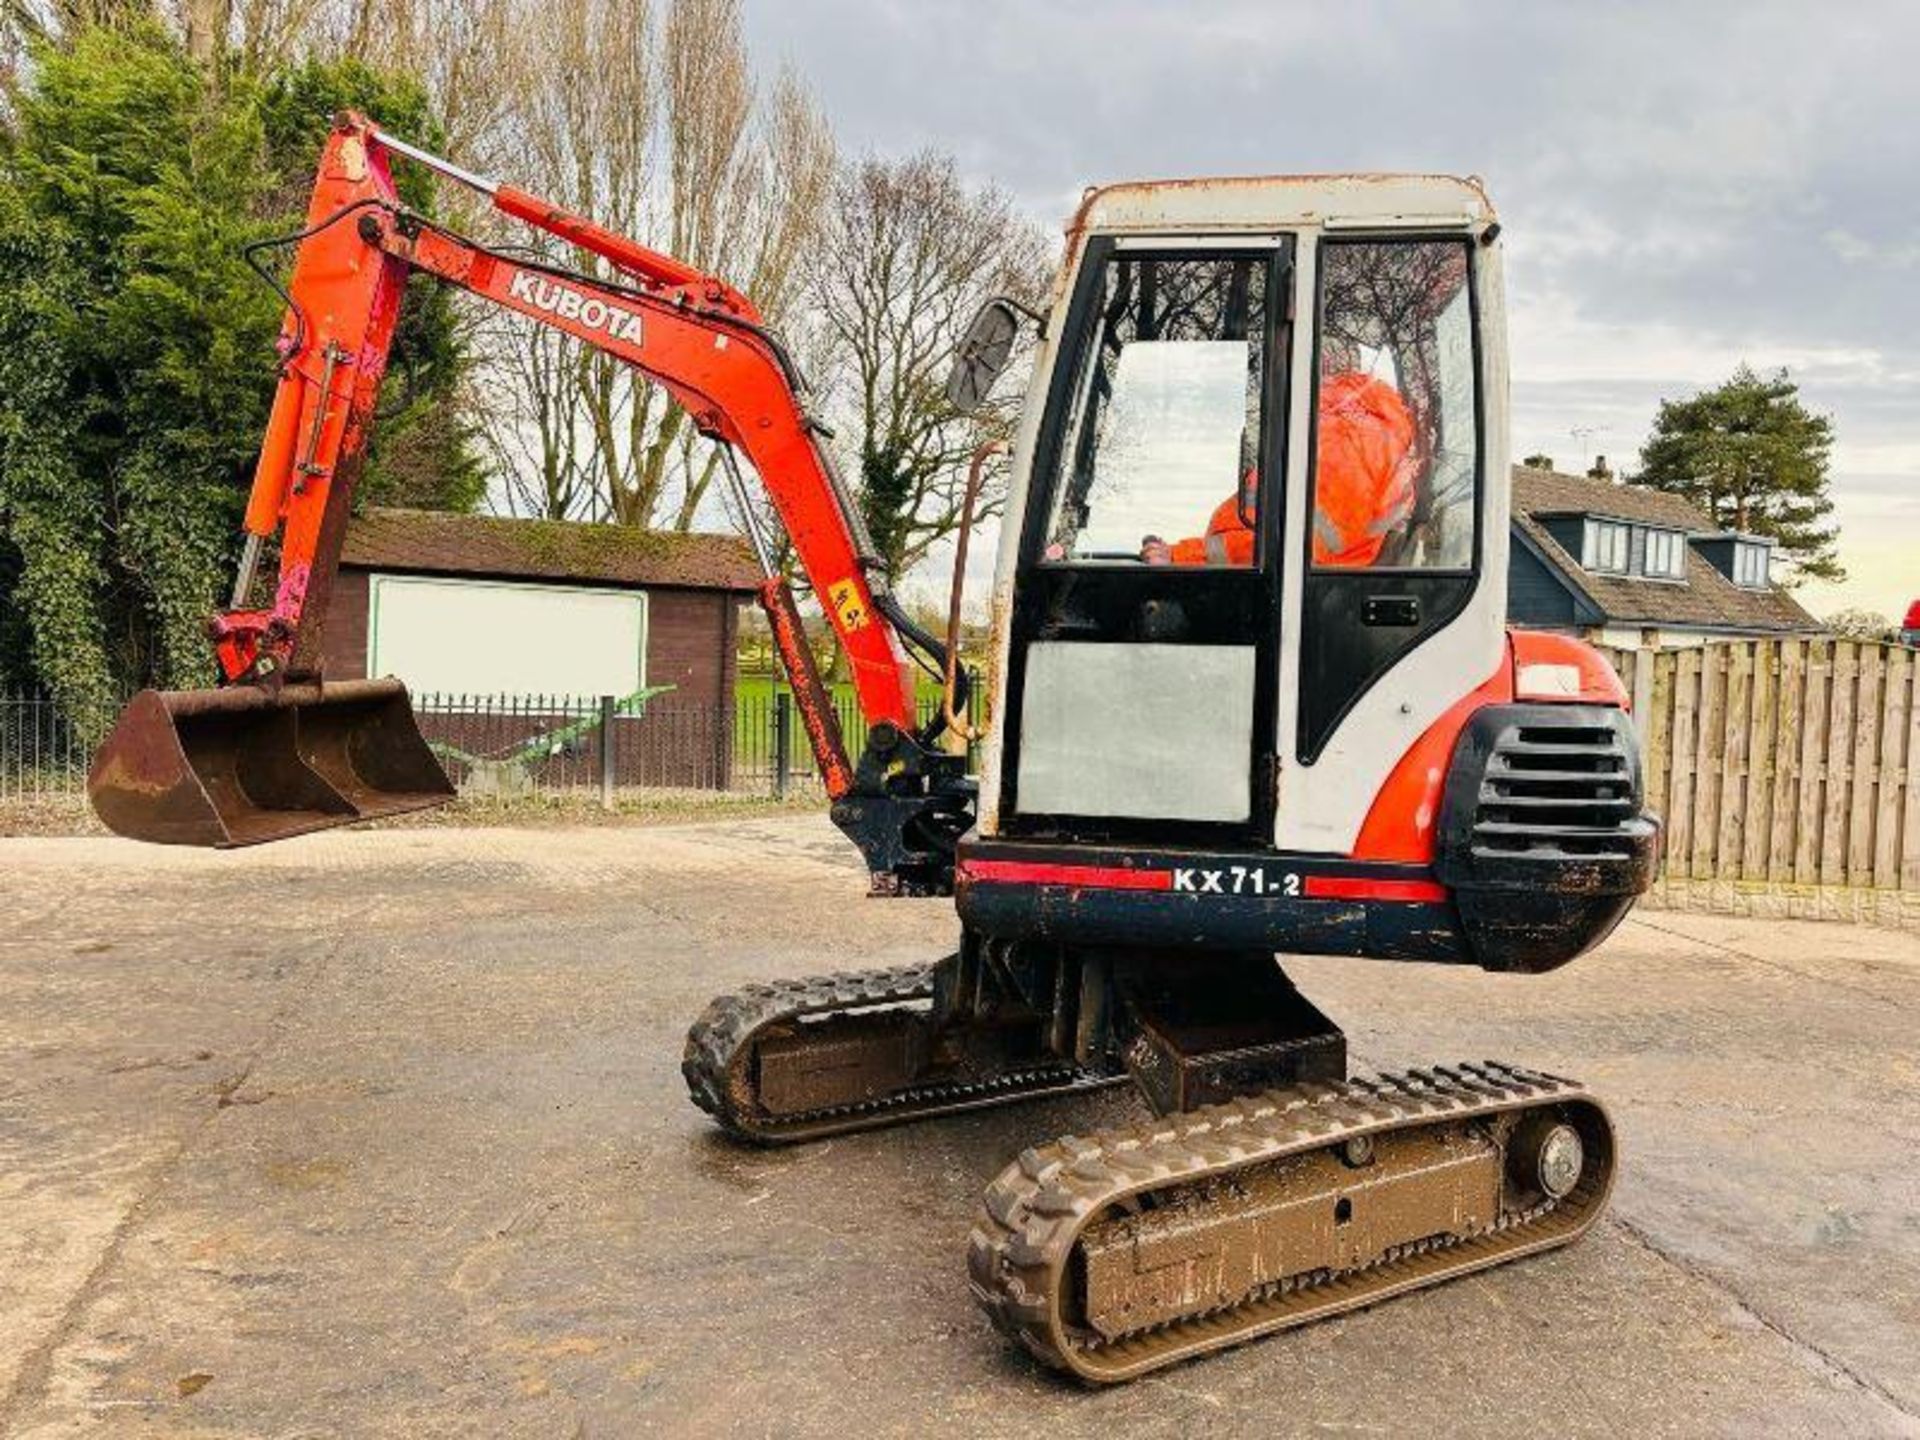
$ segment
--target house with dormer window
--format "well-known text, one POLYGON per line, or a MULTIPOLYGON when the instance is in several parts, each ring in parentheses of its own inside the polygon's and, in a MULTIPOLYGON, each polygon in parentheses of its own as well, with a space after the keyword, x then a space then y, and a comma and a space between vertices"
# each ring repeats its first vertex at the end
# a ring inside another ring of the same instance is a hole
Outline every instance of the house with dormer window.
POLYGON ((1509 619, 1515 625, 1574 633, 1599 644, 1627 648, 1675 648, 1721 640, 1823 633, 1823 628, 1774 578, 1771 540, 1719 530, 1701 510, 1677 495, 1619 483, 1604 473, 1582 476, 1519 466, 1513 470, 1512 535, 1509 563, 1509 619))

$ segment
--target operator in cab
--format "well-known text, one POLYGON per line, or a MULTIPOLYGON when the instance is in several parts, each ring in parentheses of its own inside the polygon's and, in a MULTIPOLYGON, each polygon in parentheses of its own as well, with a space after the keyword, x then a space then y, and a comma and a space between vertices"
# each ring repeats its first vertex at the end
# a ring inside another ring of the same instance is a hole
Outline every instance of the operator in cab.
MULTIPOLYGON (((1404 401, 1393 385, 1356 371, 1343 371, 1322 382, 1318 423, 1318 455, 1312 544, 1314 563, 1327 567, 1362 568, 1376 563, 1388 539, 1412 517, 1414 508, 1413 421, 1404 401)), ((1145 537, 1140 557, 1149 564, 1248 566, 1254 564, 1255 536, 1252 527, 1258 476, 1249 468, 1237 492, 1215 507, 1204 534, 1170 543, 1157 536, 1145 537)))

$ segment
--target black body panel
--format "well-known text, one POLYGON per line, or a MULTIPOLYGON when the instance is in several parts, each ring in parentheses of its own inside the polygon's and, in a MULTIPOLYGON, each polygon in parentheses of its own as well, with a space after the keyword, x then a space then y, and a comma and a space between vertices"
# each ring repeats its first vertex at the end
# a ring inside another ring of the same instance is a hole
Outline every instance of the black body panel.
POLYGON ((1303 593, 1299 754, 1300 763, 1313 764, 1348 712, 1390 669, 1421 643, 1450 624, 1466 606, 1478 581, 1475 576, 1440 572, 1345 570, 1322 569, 1308 574, 1303 593))
POLYGON ((1473 963, 1453 905, 1307 900, 1279 898, 1177 896, 1121 890, 970 882, 963 871, 955 892, 963 923, 988 935, 1011 938, 1024 935, 1076 945, 1184 947, 1193 950, 1236 950, 1254 946, 1285 953, 1461 963, 1473 963))
POLYGON ((1434 873, 1452 890, 1482 965, 1494 970, 1553 968, 1603 940, 1650 884, 1657 864, 1661 827, 1658 817, 1646 812, 1638 743, 1629 716, 1617 708, 1584 705, 1515 704, 1485 707, 1472 716, 1455 746, 1444 798, 1434 873))

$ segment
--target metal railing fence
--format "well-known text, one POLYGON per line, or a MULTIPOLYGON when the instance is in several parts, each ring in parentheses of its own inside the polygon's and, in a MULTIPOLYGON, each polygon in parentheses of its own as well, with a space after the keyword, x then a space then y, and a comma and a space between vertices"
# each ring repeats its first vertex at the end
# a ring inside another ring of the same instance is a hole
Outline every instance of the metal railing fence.
MULTIPOLYGON (((419 729, 463 794, 503 798, 644 789, 695 789, 788 796, 819 788, 819 773, 790 691, 783 683, 749 675, 730 706, 684 699, 671 692, 643 700, 607 696, 415 694, 412 698, 419 729)), ((82 797, 94 739, 109 729, 117 707, 76 720, 45 694, 0 691, 0 803, 82 797)), ((866 740, 866 723, 850 690, 833 694, 846 746, 856 759, 866 740)), ((939 710, 939 697, 928 693, 918 699, 918 723, 928 725, 939 710)), ((977 681, 968 707, 972 723, 980 725, 985 709, 977 681)))

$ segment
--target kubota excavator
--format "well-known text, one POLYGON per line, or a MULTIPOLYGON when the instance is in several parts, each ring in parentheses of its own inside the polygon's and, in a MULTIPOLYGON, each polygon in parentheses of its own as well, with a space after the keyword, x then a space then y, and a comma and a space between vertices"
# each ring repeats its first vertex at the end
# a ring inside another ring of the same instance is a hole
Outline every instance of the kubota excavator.
POLYGON ((1506 629, 1507 377, 1498 221, 1476 181, 1379 175, 1128 184, 1090 191, 1075 218, 1048 313, 993 301, 961 341, 949 394, 976 402, 1007 365, 1022 325, 1039 329, 992 595, 991 717, 977 783, 941 744, 943 726, 962 727, 947 643, 915 627, 891 595, 793 363, 747 299, 726 284, 522 192, 471 174, 346 114, 331 131, 287 286, 278 387, 252 493, 234 603, 210 623, 223 686, 137 697, 100 753, 89 783, 98 814, 117 832, 148 840, 235 846, 437 803, 451 794, 396 680, 329 681, 318 638, 405 279, 420 270, 598 347, 665 387, 728 458, 752 463, 848 661, 869 735, 850 755, 803 637, 794 595, 770 567, 761 595, 839 826, 862 851, 877 895, 953 894, 961 923, 957 950, 928 965, 771 982, 715 1000, 690 1030, 682 1066, 694 1100, 735 1137, 784 1144, 1133 1080, 1159 1119, 1026 1149, 989 1186, 968 1246, 972 1290, 995 1323, 1046 1363, 1107 1382, 1569 1242, 1593 1225, 1614 1180, 1615 1137, 1601 1104, 1577 1083, 1491 1060, 1349 1079, 1343 1031, 1292 986, 1275 955, 1304 953, 1547 972, 1604 938, 1648 883, 1657 844, 1621 686, 1600 656, 1569 638, 1506 629), (605 263, 598 276, 479 243, 399 203, 388 171, 394 155, 424 164, 605 263), (914 666, 948 673, 946 717, 915 727, 914 666), (256 603, 255 570, 277 539, 278 584, 256 603))

